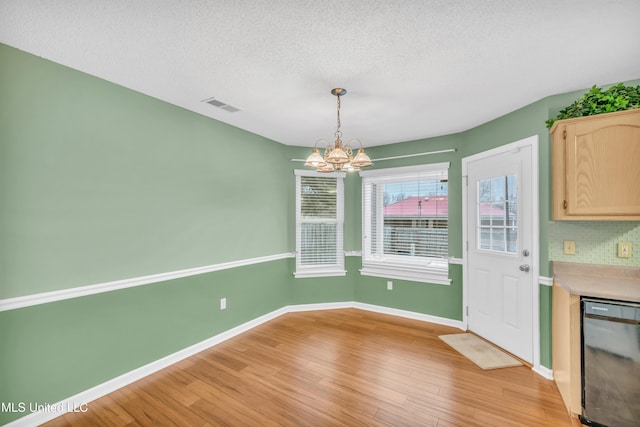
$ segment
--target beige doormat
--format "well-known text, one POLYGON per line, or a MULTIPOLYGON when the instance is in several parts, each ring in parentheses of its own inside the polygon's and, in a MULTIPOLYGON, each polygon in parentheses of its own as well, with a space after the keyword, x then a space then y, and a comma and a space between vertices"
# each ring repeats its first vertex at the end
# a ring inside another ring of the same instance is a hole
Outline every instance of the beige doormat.
POLYGON ((474 335, 470 333, 461 333, 457 334, 442 335, 438 337, 481 368, 485 370, 496 369, 523 365, 519 361, 474 335))

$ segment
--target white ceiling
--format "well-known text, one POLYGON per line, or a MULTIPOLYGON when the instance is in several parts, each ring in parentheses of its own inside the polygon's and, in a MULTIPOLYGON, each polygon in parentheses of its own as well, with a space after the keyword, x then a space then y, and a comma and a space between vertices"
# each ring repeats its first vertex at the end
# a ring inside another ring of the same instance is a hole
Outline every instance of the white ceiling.
POLYGON ((342 100, 342 129, 345 141, 355 138, 370 146, 456 133, 474 127, 550 95, 640 78, 640 0, 364 0, 54 0, 0 0, 0 42, 291 146, 311 146, 319 138, 331 139, 336 125, 336 98, 329 93, 333 87, 345 87, 349 92, 342 100), (201 102, 214 96, 242 111, 230 113, 201 102))

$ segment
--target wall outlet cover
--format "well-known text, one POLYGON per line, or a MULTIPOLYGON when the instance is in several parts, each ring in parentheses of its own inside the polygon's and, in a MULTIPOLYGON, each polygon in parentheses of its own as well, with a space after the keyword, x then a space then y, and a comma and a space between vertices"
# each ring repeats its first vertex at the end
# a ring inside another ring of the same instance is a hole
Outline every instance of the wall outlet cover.
POLYGON ((575 241, 564 240, 563 245, 563 253, 566 255, 575 255, 576 253, 576 246, 575 241))
POLYGON ((632 255, 632 243, 630 242, 618 242, 618 247, 617 256, 621 258, 630 258, 632 255))

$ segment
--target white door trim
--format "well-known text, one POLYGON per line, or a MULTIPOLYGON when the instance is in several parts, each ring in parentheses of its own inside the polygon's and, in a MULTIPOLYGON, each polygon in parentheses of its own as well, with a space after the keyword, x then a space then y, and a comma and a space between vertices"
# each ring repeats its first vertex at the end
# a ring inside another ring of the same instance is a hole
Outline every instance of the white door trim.
MULTIPOLYGON (((468 191, 467 187, 468 163, 525 147, 531 145, 531 195, 532 217, 532 230, 533 236, 531 250, 531 268, 534 278, 539 276, 539 253, 540 249, 539 228, 539 156, 538 152, 539 138, 537 134, 514 142, 466 157, 462 158, 462 219, 463 275, 463 305, 462 310, 463 316, 462 323, 468 330, 468 318, 467 314, 468 300, 468 254, 467 250, 468 232, 467 226, 468 210, 467 201, 468 191)), ((532 293, 531 297, 532 307, 533 371, 541 370, 540 359, 540 315, 539 282, 532 287, 532 293)))

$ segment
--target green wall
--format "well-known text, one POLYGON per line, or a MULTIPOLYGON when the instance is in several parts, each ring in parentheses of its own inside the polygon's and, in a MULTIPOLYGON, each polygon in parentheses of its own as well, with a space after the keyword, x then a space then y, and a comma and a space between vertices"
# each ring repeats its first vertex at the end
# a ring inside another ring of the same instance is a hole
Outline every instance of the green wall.
POLYGON ((443 285, 414 282, 404 280, 390 279, 393 283, 393 291, 387 291, 386 284, 388 279, 376 277, 360 276, 356 282, 356 301, 364 303, 398 309, 456 320, 462 320, 462 266, 451 264, 449 268, 449 276, 451 280, 451 284, 447 286, 443 285))
MULTIPOLYGON (((264 256, 290 252, 287 230, 293 214, 289 204, 292 188, 287 149, 280 144, 0 44, 0 266, 0 299, 4 299, 264 256), (228 161, 232 154, 242 153, 247 163, 240 166, 228 161)), ((0 401, 53 403, 289 304, 291 296, 289 259, 270 262, 14 310, 0 312, 0 401), (228 310, 219 311, 219 299, 228 299, 228 310)), ((2 413, 0 425, 22 415, 2 413)))
MULTIPOLYGON (((293 251, 295 247, 295 190, 293 170, 304 166, 289 159, 306 157, 308 150, 280 144, 0 44, 0 299, 15 297, 293 251), (241 167, 228 162, 229 155, 242 152, 249 162, 241 167)), ((289 258, 111 292, 0 312, 0 401, 56 402, 286 305, 355 301, 458 320, 462 319, 462 266, 450 265, 451 286, 394 280, 394 291, 386 291, 386 279, 358 275, 360 256, 346 257, 347 276, 336 278, 294 279, 295 261, 289 258), (228 299, 228 309, 222 312, 217 306, 221 297, 228 299)), ((375 163, 375 169, 450 161, 450 256, 462 258, 461 158, 536 134, 540 137, 540 180, 541 276, 550 276, 550 253, 558 235, 567 236, 582 232, 581 225, 550 222, 549 137, 543 122, 576 97, 573 93, 544 99, 461 134, 368 148, 372 159, 453 148, 457 152, 375 163)), ((345 181, 345 251, 361 250, 361 180, 352 174, 345 181)), ((550 368, 551 288, 540 286, 541 363, 550 368)), ((617 238, 620 229, 610 223, 599 230, 604 239, 617 238)), ((621 232, 636 243, 638 223, 621 232)), ((0 425, 22 415, 0 414, 0 425)))
MULTIPOLYGON (((282 307, 290 298, 290 283, 285 279, 289 271, 289 259, 284 259, 163 282, 8 311, 0 312, 0 338, 2 342, 0 357, 0 402, 55 403, 190 346, 282 307), (219 310, 219 300, 227 297, 227 310, 219 310)), ((27 414, 0 412, 0 426, 27 414)))
MULTIPOLYGON (((346 276, 338 277, 300 278, 292 279, 291 294, 290 304, 310 304, 332 302, 348 302, 355 301, 354 282, 359 275, 358 270, 360 267, 360 257, 349 256, 345 258, 346 276)), ((295 271, 295 259, 290 259, 289 265, 290 269, 289 274, 295 271)))
POLYGON ((290 162, 283 145, 104 81, 0 44, 0 217, 0 299, 99 283, 286 252, 290 250, 286 232, 291 214, 287 204, 291 196, 283 191, 292 179, 286 172, 290 162), (240 152, 247 163, 241 165, 228 160, 240 152))
POLYGON ((541 285, 539 289, 540 311, 540 364, 545 367, 552 368, 552 347, 551 349, 552 337, 552 287, 541 285))

